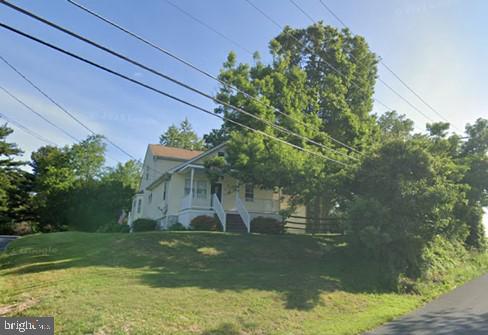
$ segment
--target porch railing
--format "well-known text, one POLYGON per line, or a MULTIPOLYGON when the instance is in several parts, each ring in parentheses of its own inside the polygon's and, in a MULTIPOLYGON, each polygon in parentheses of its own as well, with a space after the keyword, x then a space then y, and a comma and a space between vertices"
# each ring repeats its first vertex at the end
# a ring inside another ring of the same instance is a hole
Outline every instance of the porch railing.
POLYGON ((248 234, 250 231, 250 222, 251 220, 250 215, 244 204, 238 195, 236 193, 236 201, 235 199, 236 208, 239 214, 247 229, 248 234))
POLYGON ((188 194, 181 199, 180 208, 183 209, 187 209, 191 207, 191 197, 190 199, 191 194, 192 193, 188 194))
POLYGON ((221 222, 224 233, 226 230, 226 214, 224 209, 216 194, 212 194, 212 208, 221 222))
POLYGON ((245 206, 248 211, 253 212, 274 213, 278 213, 280 209, 280 204, 279 200, 275 199, 254 198, 252 201, 245 200, 244 203, 245 206))

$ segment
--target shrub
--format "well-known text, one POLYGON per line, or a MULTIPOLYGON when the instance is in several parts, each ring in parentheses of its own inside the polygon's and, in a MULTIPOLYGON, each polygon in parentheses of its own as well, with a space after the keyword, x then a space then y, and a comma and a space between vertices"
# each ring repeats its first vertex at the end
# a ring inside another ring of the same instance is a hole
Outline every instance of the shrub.
POLYGON ((110 223, 102 225, 96 230, 96 232, 101 233, 128 233, 130 229, 129 225, 123 224, 113 223, 110 223))
POLYGON ((167 228, 168 231, 186 231, 187 229, 184 225, 179 222, 176 222, 167 228))
POLYGON ((190 225, 192 230, 203 231, 220 231, 221 227, 219 222, 217 218, 210 216, 206 215, 202 215, 196 217, 192 220, 190 225))
POLYGON ((266 217, 255 217, 251 222, 251 227, 250 225, 251 232, 255 233, 274 234, 280 234, 284 233, 284 222, 281 221, 274 218, 266 217))
POLYGON ((133 232, 137 232, 150 231, 156 230, 157 224, 158 223, 154 220, 150 219, 142 219, 142 218, 134 221, 132 225, 133 232))
POLYGON ((8 223, 0 224, 0 235, 16 235, 20 236, 37 233, 39 230, 39 226, 37 222, 31 221, 21 221, 23 222, 8 223))

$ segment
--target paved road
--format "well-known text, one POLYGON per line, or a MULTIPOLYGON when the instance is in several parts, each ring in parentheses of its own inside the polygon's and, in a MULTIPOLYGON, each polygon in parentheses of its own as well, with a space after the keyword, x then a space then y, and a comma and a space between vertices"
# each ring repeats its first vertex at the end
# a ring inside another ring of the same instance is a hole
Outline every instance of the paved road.
POLYGON ((15 236, 12 236, 0 235, 0 251, 4 250, 9 242, 19 237, 15 236))
POLYGON ((484 335, 488 334, 488 274, 487 274, 435 300, 411 314, 391 322, 365 335, 389 335, 406 334, 410 335, 441 334, 484 335))

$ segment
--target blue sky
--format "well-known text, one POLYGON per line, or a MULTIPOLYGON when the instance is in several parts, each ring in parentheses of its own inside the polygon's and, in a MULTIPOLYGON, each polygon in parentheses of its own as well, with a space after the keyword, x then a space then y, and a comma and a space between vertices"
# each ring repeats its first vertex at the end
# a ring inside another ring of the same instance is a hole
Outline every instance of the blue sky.
MULTIPOLYGON (((365 36, 371 48, 375 52, 432 105, 459 128, 479 117, 488 117, 488 96, 486 92, 488 73, 486 62, 488 51, 486 19, 484 13, 488 12, 487 1, 433 0, 394 1, 324 0, 348 25, 354 33, 365 36)), ((0 54, 16 66, 53 97, 96 131, 106 135, 136 157, 142 157, 147 144, 157 142, 159 134, 169 126, 188 117, 200 136, 218 126, 219 120, 116 78, 4 30, 0 30, 0 54)), ((216 75, 230 50, 236 50, 240 62, 251 62, 251 55, 191 20, 164 1, 104 1, 78 0, 83 4, 123 25, 216 75)), ((214 93, 219 89, 216 83, 86 14, 63 0, 43 1, 14 1, 14 3, 122 52, 206 91, 214 93)), ((264 60, 268 59, 267 42, 280 31, 242 0, 171 0, 192 14, 215 27, 250 50, 260 52, 264 60)), ((212 108, 211 102, 122 62, 19 14, 4 6, 0 6, 0 20, 148 83, 204 106, 212 108)), ((60 112, 7 67, 0 62, 0 83, 41 113, 80 139, 88 133, 60 112)), ((69 144, 72 140, 0 92, 0 112, 21 122, 59 144, 69 144)), ((305 27, 311 22, 287 0, 252 1, 282 24, 298 27, 305 27)), ((428 121, 378 82, 375 97, 414 120, 419 129, 428 121)), ((378 75, 433 119, 439 119, 380 66, 378 75)), ((295 0, 315 18, 335 26, 339 25, 316 0, 295 0)), ((12 137, 25 151, 27 156, 44 143, 17 130, 12 137)), ((108 146, 109 155, 117 160, 126 160, 125 155, 108 146)), ((385 110, 378 104, 374 111, 380 113, 385 110)))

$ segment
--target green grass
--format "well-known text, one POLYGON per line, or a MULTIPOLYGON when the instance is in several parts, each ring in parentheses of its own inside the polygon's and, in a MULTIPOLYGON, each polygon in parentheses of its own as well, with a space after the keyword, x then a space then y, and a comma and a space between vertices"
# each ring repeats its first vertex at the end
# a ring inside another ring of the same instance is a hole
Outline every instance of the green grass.
MULTIPOLYGON (((348 254, 345 244, 338 237, 316 236, 292 236, 238 235, 218 233, 160 232, 129 234, 94 234, 70 232, 29 236, 13 242, 7 251, 0 255, 0 315, 55 316, 56 334, 243 334, 357 334, 416 308, 432 295, 404 295, 382 289, 376 276, 377 272, 372 264, 348 254)), ((437 295, 459 282, 475 277, 488 262, 484 262, 453 274, 450 286, 438 285, 437 295)))

